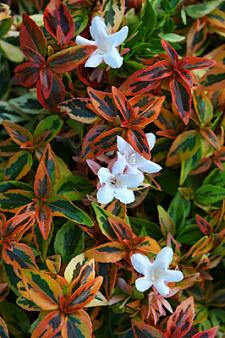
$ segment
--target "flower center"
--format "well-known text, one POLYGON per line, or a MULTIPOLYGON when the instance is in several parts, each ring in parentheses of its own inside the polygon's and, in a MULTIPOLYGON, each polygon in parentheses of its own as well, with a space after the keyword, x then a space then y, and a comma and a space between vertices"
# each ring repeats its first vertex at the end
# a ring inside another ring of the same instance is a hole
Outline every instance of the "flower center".
POLYGON ((132 165, 136 165, 137 161, 136 155, 137 154, 133 153, 129 156, 128 161, 128 163, 132 165))
POLYGON ((152 281, 155 282, 161 279, 161 270, 159 269, 152 269, 150 278, 151 278, 152 281))
POLYGON ((114 186, 114 187, 121 188, 122 187, 122 183, 121 182, 118 178, 114 176, 114 178, 113 176, 110 180, 110 184, 114 186))

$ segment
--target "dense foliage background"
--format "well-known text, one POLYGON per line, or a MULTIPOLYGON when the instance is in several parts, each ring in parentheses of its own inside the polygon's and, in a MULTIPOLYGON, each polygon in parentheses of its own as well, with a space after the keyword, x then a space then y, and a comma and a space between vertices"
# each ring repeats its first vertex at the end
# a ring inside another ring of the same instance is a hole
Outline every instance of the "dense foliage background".
POLYGON ((198 1, 192 0, 50 0, 9 0, 0 3, 0 120, 1 124, 0 145, 0 235, 1 253, 0 276, 0 337, 64 337, 104 337, 139 338, 224 337, 225 333, 225 235, 225 147, 224 143, 225 111, 225 0, 198 1), (127 205, 116 199, 106 205, 99 204, 95 194, 99 187, 97 174, 100 167, 107 167, 116 156, 116 138, 118 134, 128 141, 140 155, 159 164, 163 169, 155 174, 146 174, 144 184, 135 191, 135 202, 127 205), (185 278, 177 283, 170 283, 171 293, 164 297, 153 288, 145 292, 138 291, 135 286, 137 275, 130 260, 132 254, 138 252, 152 258, 165 246, 172 246, 174 254, 171 269, 179 268, 185 278), (97 47, 90 45, 76 45, 75 38, 79 35, 91 40, 89 29, 95 15, 102 17, 110 35, 128 25, 128 36, 118 48, 123 59, 122 68, 112 68, 103 62, 96 68, 85 67, 85 63, 97 47), (146 133, 156 134, 156 143, 151 152, 147 142, 146 133))

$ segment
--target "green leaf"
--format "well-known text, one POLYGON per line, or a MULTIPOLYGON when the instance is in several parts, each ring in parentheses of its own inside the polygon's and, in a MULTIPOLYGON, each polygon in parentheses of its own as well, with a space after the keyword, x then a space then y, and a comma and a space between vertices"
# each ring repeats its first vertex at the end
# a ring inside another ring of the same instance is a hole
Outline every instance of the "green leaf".
POLYGON ((168 234, 169 233, 173 235, 174 235, 175 231, 175 225, 172 219, 169 214, 165 210, 161 205, 157 206, 159 218, 159 222, 161 229, 162 234, 163 234, 165 238, 168 234))
POLYGON ((28 334, 30 326, 30 322, 28 317, 25 312, 20 309, 19 307, 12 303, 7 301, 3 301, 5 302, 0 303, 0 312, 2 316, 7 324, 10 334, 18 338, 23 338, 28 337, 28 334))
POLYGON ((91 182, 87 179, 83 177, 80 176, 70 175, 59 180, 56 187, 56 190, 55 190, 58 195, 63 196, 68 198, 72 201, 80 200, 93 191, 93 186, 91 182))
POLYGON ((141 34, 145 39, 146 42, 150 37, 155 27, 156 23, 156 15, 151 3, 153 1, 147 0, 146 1, 143 10, 143 14, 141 19, 142 23, 141 28, 141 34))
POLYGON ((211 0, 202 3, 188 6, 185 9, 186 13, 191 17, 195 19, 198 18, 200 18, 207 15, 222 3, 225 1, 223 0, 211 0))
POLYGON ((9 159, 9 160, 6 167, 4 175, 6 180, 10 180, 8 179, 15 180, 13 179, 18 180, 25 176, 30 170, 32 166, 33 162, 32 155, 30 152, 26 151, 20 151, 16 153, 9 159))
POLYGON ((50 115, 39 122, 34 132, 34 136, 35 144, 37 144, 41 142, 42 145, 48 143, 58 134, 61 129, 63 125, 63 121, 60 119, 58 115, 50 115))
POLYGON ((51 201, 49 205, 49 206, 52 210, 54 215, 56 216, 68 218, 70 220, 76 223, 84 225, 89 227, 93 226, 93 222, 87 213, 86 213, 78 207, 76 206, 71 202, 69 200, 58 197, 57 198, 51 201))
POLYGON ((24 59, 24 55, 20 49, 20 48, 13 45, 3 40, 0 40, 0 49, 4 56, 9 60, 16 63, 21 63, 24 59))
POLYGON ((178 164, 183 160, 189 159, 191 157, 196 153, 200 146, 200 136, 197 130, 190 130, 184 132, 177 137, 172 144, 170 148, 169 153, 167 156, 167 160, 166 164, 169 166, 174 166, 172 165, 178 164))
POLYGON ((195 192, 194 199, 197 203, 204 205, 210 205, 214 203, 218 202, 224 199, 225 199, 225 188, 222 188, 222 187, 209 184, 204 184, 206 185, 203 185, 195 192))
POLYGON ((222 187, 225 187, 225 164, 223 164, 224 170, 220 170, 219 168, 216 168, 210 172, 210 173, 204 180, 202 184, 205 185, 207 184, 214 185, 222 187))
POLYGON ((169 214, 172 218, 175 224, 177 229, 180 229, 184 223, 190 212, 191 208, 191 204, 190 200, 184 199, 182 195, 178 192, 177 192, 175 196, 172 200, 169 206, 168 211, 169 214))
POLYGON ((202 238, 202 234, 200 230, 199 229, 198 225, 194 225, 186 224, 186 227, 180 231, 179 230, 179 234, 176 236, 176 240, 181 243, 184 244, 188 244, 190 245, 196 243, 196 241, 197 241, 202 238))
POLYGON ((157 240, 160 240, 162 237, 161 231, 159 225, 158 225, 155 223, 150 221, 150 220, 139 217, 129 217, 130 222, 132 226, 132 228, 134 228, 136 233, 137 233, 141 236, 147 236, 147 235, 157 240))
POLYGON ((195 94, 193 98, 196 113, 198 116, 201 126, 204 126, 208 124, 211 120, 213 116, 213 106, 210 100, 207 96, 195 94))
POLYGON ((78 228, 73 222, 69 221, 63 225, 57 233, 55 238, 54 247, 55 253, 60 255, 61 256, 64 263, 67 262, 73 257, 81 253, 84 249, 84 232, 79 228, 78 228))
POLYGON ((172 43, 175 42, 180 42, 185 40, 185 36, 178 35, 178 34, 173 33, 161 34, 163 33, 159 34, 160 37, 165 40, 172 43))
POLYGON ((10 29, 13 22, 13 18, 11 17, 5 19, 1 21, 0 22, 0 38, 2 38, 10 29))
POLYGON ((40 104, 37 99, 34 93, 30 93, 23 95, 19 96, 16 98, 10 99, 8 102, 10 106, 11 107, 18 112, 23 114, 32 115, 39 115, 45 112, 46 112, 40 104))

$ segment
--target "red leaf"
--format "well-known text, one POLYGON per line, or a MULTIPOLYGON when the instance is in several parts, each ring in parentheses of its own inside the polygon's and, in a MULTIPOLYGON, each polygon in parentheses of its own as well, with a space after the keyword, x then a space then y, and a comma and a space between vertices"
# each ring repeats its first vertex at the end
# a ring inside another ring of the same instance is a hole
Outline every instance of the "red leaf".
POLYGON ((47 63, 50 68, 55 72, 59 74, 60 74, 71 71, 76 68, 81 64, 85 62, 86 60, 90 55, 96 48, 97 47, 89 45, 87 46, 75 46, 66 48, 54 54, 48 58, 47 63))
POLYGON ((35 220, 34 217, 34 212, 25 212, 27 213, 19 214, 15 215, 15 216, 10 218, 1 228, 1 236, 6 237, 11 240, 15 240, 19 241, 22 237, 25 232, 32 226, 35 220))
POLYGON ((194 317, 194 304, 193 299, 194 298, 190 297, 185 300, 177 307, 175 312, 169 317, 169 319, 167 323, 166 335, 171 338, 181 338, 185 336, 189 331, 191 329, 194 317))
POLYGON ((3 318, 0 317, 0 334, 2 338, 9 338, 9 335, 6 323, 5 322, 3 319, 3 318))
POLYGON ((93 157, 93 153, 91 148, 90 146, 95 138, 100 135, 104 132, 110 130, 110 127, 106 125, 94 125, 88 132, 85 136, 82 143, 82 149, 81 153, 82 157, 93 157))
POLYGON ((186 70, 190 70, 206 68, 212 67, 216 63, 214 60, 210 60, 206 58, 192 56, 188 56, 183 58, 179 61, 178 65, 179 65, 178 67, 183 69, 186 70))
POLYGON ((135 338, 166 338, 166 336, 160 331, 152 326, 149 325, 143 322, 135 320, 132 320, 132 327, 133 333, 135 338))
POLYGON ((134 238, 135 236, 130 226, 124 221, 119 217, 108 217, 108 220, 113 230, 116 234, 119 241, 128 240, 130 240, 134 238))
POLYGON ((147 159, 150 159, 150 150, 147 139, 144 132, 140 129, 134 129, 133 127, 132 131, 130 128, 127 132, 127 140, 131 145, 139 154, 147 159))
POLYGON ((40 69, 40 85, 42 89, 42 94, 43 92, 44 99, 48 99, 48 98, 50 95, 52 88, 53 79, 53 75, 52 71, 47 68, 43 68, 45 69, 40 69))
POLYGON ((194 337, 191 338, 215 338, 218 330, 218 327, 213 327, 213 328, 200 332, 192 336, 194 337))
POLYGON ((204 218, 199 215, 196 215, 196 221, 202 233, 206 235, 211 234, 213 232, 213 228, 211 224, 204 219, 204 218))
POLYGON ((181 79, 179 78, 172 78, 169 83, 171 93, 172 97, 172 101, 177 110, 178 113, 185 125, 187 125, 189 121, 191 107, 192 97, 191 90, 187 83, 181 79))
POLYGON ((129 102, 126 98, 124 94, 115 87, 112 87, 112 92, 114 101, 123 118, 125 121, 135 118, 135 112, 133 108, 129 102))
POLYGON ((93 89, 89 87, 88 89, 88 93, 90 97, 92 103, 98 115, 110 122, 114 122, 115 121, 115 117, 120 115, 119 111, 115 105, 113 100, 113 96, 111 93, 103 92, 96 90, 93 89))
POLYGON ((57 41, 60 45, 65 45, 63 44, 67 43, 73 38, 75 30, 73 19, 66 5, 64 4, 59 0, 51 0, 45 9, 44 14, 44 21, 45 27, 49 34, 53 36, 57 41))
POLYGON ((63 314, 59 311, 55 310, 57 311, 51 311, 50 313, 46 314, 42 320, 38 322, 38 325, 37 325, 32 333, 31 338, 37 338, 44 337, 42 338, 61 337, 57 334, 59 334, 64 324, 65 318, 64 314, 63 314))
POLYGON ((49 196, 52 191, 51 182, 47 169, 44 162, 44 159, 41 159, 41 160, 36 173, 34 183, 34 190, 35 196, 41 199, 45 199, 49 196))
POLYGON ((169 57, 171 64, 175 65, 176 66, 178 62, 178 55, 174 48, 166 41, 165 40, 161 40, 161 43, 163 48, 166 52, 169 57))
POLYGON ((19 85, 30 88, 35 86, 39 78, 39 66, 34 64, 33 62, 26 62, 22 64, 17 66, 15 69, 15 75, 13 78, 13 84, 15 85, 19 85))
POLYGON ((70 315, 66 316, 65 320, 64 325, 61 332, 63 338, 70 338, 75 337, 92 338, 93 334, 92 323, 89 316, 87 312, 83 310, 80 310, 70 315))
POLYGON ((21 269, 38 268, 35 261, 35 257, 33 252, 31 248, 27 245, 22 243, 15 242, 11 242, 9 246, 3 246, 2 254, 2 258, 5 262, 13 267, 18 276, 21 270, 21 269))
POLYGON ((93 300, 99 289, 102 283, 103 279, 101 276, 98 277, 86 283, 78 288, 71 296, 66 302, 65 305, 67 313, 74 313, 76 310, 81 309, 84 307, 93 300))
POLYGON ((121 260, 127 256, 127 248, 125 244, 117 241, 113 241, 108 243, 102 244, 94 248, 90 249, 85 252, 85 256, 90 259, 90 258, 94 258, 96 262, 107 263, 113 263, 117 262, 121 260))
POLYGON ((138 115, 138 118, 144 118, 143 123, 142 121, 139 125, 139 127, 144 127, 152 122, 157 119, 161 111, 163 103, 165 99, 164 95, 163 97, 159 97, 154 99, 149 105, 142 113, 138 115))
POLYGON ((23 146, 28 143, 31 144, 33 144, 33 137, 31 133, 25 128, 21 126, 14 123, 7 121, 5 121, 4 120, 3 125, 7 132, 10 136, 12 140, 16 143, 21 146, 23 146))
POLYGON ((44 90, 41 84, 41 83, 40 79, 37 84, 37 97, 42 106, 47 109, 53 109, 55 110, 59 103, 60 103, 64 100, 66 92, 65 89, 64 85, 61 79, 55 74, 53 74, 51 90, 48 97, 46 99, 45 96, 44 90))
POLYGON ((47 240, 49 236, 51 230, 52 222, 52 213, 51 209, 47 206, 45 205, 41 205, 43 206, 37 206, 35 210, 37 223, 41 233, 44 240, 47 240))
POLYGON ((119 89, 126 95, 135 95, 144 93, 149 91, 155 88, 160 84, 159 80, 163 79, 172 75, 172 71, 170 67, 170 66, 166 60, 162 60, 164 61, 159 61, 157 62, 153 65, 144 69, 139 70, 135 72, 121 85, 119 89))
POLYGON ((21 49, 27 57, 36 62, 39 60, 40 62, 43 61, 43 57, 45 56, 47 48, 47 44, 44 35, 42 31, 37 25, 27 14, 23 14, 23 22, 21 26, 20 33, 20 45, 21 49))
POLYGON ((209 127, 205 127, 204 129, 200 130, 200 133, 209 144, 213 146, 216 150, 220 150, 221 147, 219 138, 217 136, 213 130, 209 127))
POLYGON ((122 134, 122 129, 118 127, 117 127, 104 132, 95 138, 95 139, 91 144, 90 146, 92 150, 93 154, 95 154, 95 156, 98 156, 102 154, 115 149, 116 145, 117 136, 122 134))

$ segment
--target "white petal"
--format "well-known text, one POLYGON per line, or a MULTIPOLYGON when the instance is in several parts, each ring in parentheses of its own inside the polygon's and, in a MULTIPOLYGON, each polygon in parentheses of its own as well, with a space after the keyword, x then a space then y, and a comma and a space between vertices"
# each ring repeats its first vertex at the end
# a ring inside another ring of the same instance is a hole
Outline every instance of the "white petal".
POLYGON ((77 39, 75 40, 78 45, 96 45, 95 41, 92 41, 85 38, 79 35, 75 38, 77 39))
POLYGON ((173 252, 172 248, 168 247, 164 247, 157 255, 154 264, 155 266, 159 266, 159 268, 163 269, 167 269, 171 263, 173 258, 173 252))
POLYGON ((134 152, 135 152, 131 145, 121 137, 119 136, 117 136, 117 147, 119 152, 123 155, 127 154, 128 155, 134 152))
POLYGON ((117 153, 117 159, 114 163, 112 167, 112 174, 115 175, 123 174, 125 168, 127 163, 126 160, 126 159, 123 155, 118 152, 117 153))
POLYGON ((182 272, 178 270, 166 270, 166 271, 163 276, 163 279, 167 282, 177 282, 181 281, 184 277, 182 272))
POLYGON ((93 39, 96 40, 101 39, 102 35, 107 36, 107 28, 106 26, 103 18, 99 16, 95 16, 92 20, 92 21, 89 31, 90 29, 90 33, 93 39))
POLYGON ((110 203, 113 199, 114 198, 114 194, 113 189, 112 189, 107 185, 103 185, 105 186, 100 187, 97 193, 97 198, 98 202, 102 204, 106 204, 110 203))
POLYGON ((130 188, 136 188, 140 186, 143 183, 144 179, 144 175, 140 171, 135 174, 126 174, 120 175, 119 179, 121 183, 125 186, 129 187, 130 188))
POLYGON ((148 279, 147 279, 144 277, 140 278, 139 278, 135 281, 135 285, 138 291, 143 292, 147 290, 152 286, 152 282, 148 279))
POLYGON ((121 201, 121 202, 125 204, 129 204, 133 202, 134 202, 135 198, 134 193, 133 191, 128 189, 126 187, 124 188, 116 188, 114 192, 115 194, 115 198, 116 198, 121 201))
POLYGON ((142 171, 150 174, 159 172, 162 168, 161 166, 154 162, 146 159, 143 157, 139 155, 137 158, 137 167, 142 171))
POLYGON ((150 261, 148 257, 144 255, 139 253, 136 253, 131 256, 131 262, 135 270, 140 273, 144 275, 148 274, 149 276, 149 272, 153 264, 150 261))
POLYGON ((102 184, 108 182, 112 177, 112 175, 109 169, 107 168, 102 167, 102 168, 99 169, 97 174, 100 182, 102 184))
POLYGON ((112 44, 113 47, 117 47, 121 45, 126 39, 128 34, 128 28, 129 27, 125 26, 123 27, 117 32, 109 36, 109 39, 112 44))
POLYGON ((102 63, 103 59, 102 55, 99 54, 97 50, 93 52, 88 59, 85 64, 85 67, 89 67, 94 68, 98 66, 102 63))
POLYGON ((158 282, 154 283, 154 286, 160 294, 164 296, 168 294, 170 290, 168 286, 162 281, 156 281, 158 282))
POLYGON ((121 67, 123 63, 123 59, 120 55, 118 50, 116 49, 118 48, 112 48, 109 52, 103 55, 104 62, 112 68, 119 68, 121 67))
POLYGON ((146 135, 149 147, 151 149, 153 148, 156 142, 156 136, 152 133, 147 133, 146 135))

